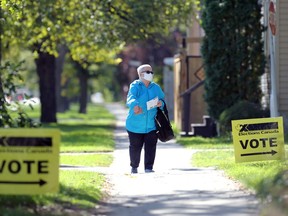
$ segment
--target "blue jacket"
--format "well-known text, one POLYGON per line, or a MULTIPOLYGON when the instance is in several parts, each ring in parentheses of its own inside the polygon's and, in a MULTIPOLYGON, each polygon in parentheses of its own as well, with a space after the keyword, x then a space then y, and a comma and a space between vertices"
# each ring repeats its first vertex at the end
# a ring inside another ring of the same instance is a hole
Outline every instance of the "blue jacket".
MULTIPOLYGON (((157 83, 151 82, 147 88, 142 81, 138 79, 138 80, 133 81, 130 85, 129 91, 127 97, 127 102, 126 104, 129 108, 129 112, 126 121, 126 129, 131 132, 138 133, 148 133, 153 130, 156 130, 154 117, 155 118, 157 111, 157 107, 147 110, 147 101, 154 99, 156 96, 160 101, 160 99, 164 100, 164 94, 161 88, 157 83), (137 105, 142 108, 142 113, 136 115, 133 108, 137 105)), ((163 102, 162 107, 163 109, 163 102)))

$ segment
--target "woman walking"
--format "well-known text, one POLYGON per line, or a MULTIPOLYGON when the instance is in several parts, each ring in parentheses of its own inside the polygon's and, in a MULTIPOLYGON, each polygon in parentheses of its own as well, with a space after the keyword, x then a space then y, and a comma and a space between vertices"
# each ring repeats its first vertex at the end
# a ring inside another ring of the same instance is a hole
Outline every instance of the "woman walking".
POLYGON ((138 173, 138 167, 140 162, 141 152, 144 145, 144 169, 146 173, 154 172, 153 168, 156 152, 156 147, 158 138, 156 134, 155 119, 154 119, 157 112, 157 107, 163 108, 163 104, 160 100, 164 100, 164 94, 160 86, 153 81, 153 77, 154 73, 151 66, 149 64, 145 64, 138 67, 137 70, 139 78, 131 83, 127 97, 127 105, 129 109, 128 115, 126 121, 126 128, 128 133, 129 139, 129 149, 131 172, 133 174, 138 173))

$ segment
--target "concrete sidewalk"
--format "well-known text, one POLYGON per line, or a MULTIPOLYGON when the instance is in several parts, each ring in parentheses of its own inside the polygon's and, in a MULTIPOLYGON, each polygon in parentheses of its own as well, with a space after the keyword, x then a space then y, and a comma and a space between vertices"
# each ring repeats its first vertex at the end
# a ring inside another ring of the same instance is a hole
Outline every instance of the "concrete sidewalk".
POLYGON ((110 196, 99 209, 99 215, 124 216, 136 216, 163 215, 167 216, 188 215, 211 216, 254 216, 259 215, 259 203, 253 194, 247 191, 241 190, 239 184, 226 178, 223 173, 212 168, 196 168, 191 166, 191 159, 195 151, 186 149, 172 141, 165 143, 159 142, 157 148, 156 159, 154 167, 155 173, 144 174, 143 156, 142 154, 141 163, 138 169, 139 173, 131 176, 130 172, 128 146, 129 146, 127 134, 125 127, 125 120, 127 111, 123 105, 116 103, 105 105, 117 118, 117 127, 115 131, 116 149, 114 153, 115 158, 113 163, 106 174, 111 184, 110 196))

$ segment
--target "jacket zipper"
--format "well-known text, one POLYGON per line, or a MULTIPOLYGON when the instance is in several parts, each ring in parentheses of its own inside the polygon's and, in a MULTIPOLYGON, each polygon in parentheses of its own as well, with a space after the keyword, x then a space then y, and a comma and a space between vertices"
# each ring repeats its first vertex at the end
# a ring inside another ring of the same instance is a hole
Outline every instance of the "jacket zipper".
MULTIPOLYGON (((148 131, 148 125, 147 127, 148 123, 148 111, 147 109, 146 118, 146 134, 148 131)), ((146 87, 147 95, 147 103, 149 100, 149 94, 148 87, 150 86, 146 87)))

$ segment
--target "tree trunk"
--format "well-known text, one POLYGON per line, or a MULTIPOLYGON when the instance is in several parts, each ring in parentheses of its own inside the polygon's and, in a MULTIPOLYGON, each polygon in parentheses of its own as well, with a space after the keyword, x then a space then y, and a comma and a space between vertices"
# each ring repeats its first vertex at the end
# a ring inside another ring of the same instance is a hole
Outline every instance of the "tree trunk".
POLYGON ((41 107, 41 117, 40 119, 41 123, 52 123, 57 122, 56 113, 56 96, 55 91, 56 93, 55 80, 56 82, 55 73, 55 57, 52 55, 38 51, 39 57, 35 60, 36 64, 36 68, 39 78, 40 97, 41 107))
POLYGON ((79 113, 83 113, 86 114, 87 112, 87 107, 88 89, 88 79, 89 75, 88 70, 84 69, 79 63, 76 63, 78 70, 78 76, 80 84, 80 90, 79 105, 80 105, 79 109, 79 113))
POLYGON ((61 95, 62 88, 61 81, 61 75, 63 70, 63 66, 65 61, 65 56, 68 50, 67 49, 65 46, 60 46, 59 49, 59 56, 60 57, 56 58, 56 71, 55 69, 56 77, 56 83, 55 81, 56 89, 56 96, 57 112, 65 112, 67 109, 67 102, 66 104, 67 99, 61 95))

